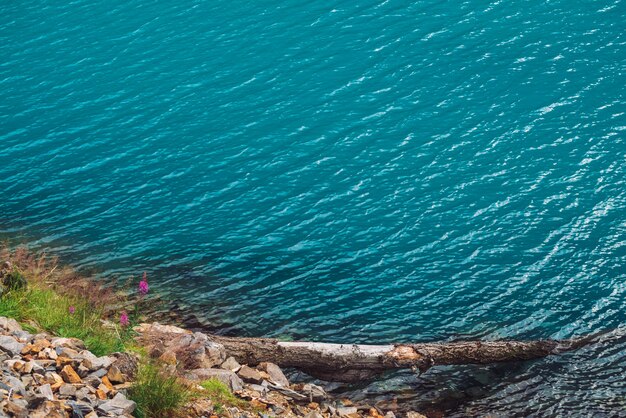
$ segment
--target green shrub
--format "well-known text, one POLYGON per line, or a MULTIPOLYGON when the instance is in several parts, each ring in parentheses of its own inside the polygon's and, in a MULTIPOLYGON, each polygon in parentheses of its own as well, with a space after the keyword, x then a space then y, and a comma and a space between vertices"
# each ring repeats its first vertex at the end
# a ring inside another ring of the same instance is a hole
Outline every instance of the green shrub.
POLYGON ((163 418, 172 416, 186 403, 191 399, 191 392, 189 388, 182 384, 173 376, 169 376, 160 371, 159 366, 151 363, 142 363, 139 368, 135 384, 129 390, 129 398, 137 403, 137 408, 134 414, 139 418, 163 418))

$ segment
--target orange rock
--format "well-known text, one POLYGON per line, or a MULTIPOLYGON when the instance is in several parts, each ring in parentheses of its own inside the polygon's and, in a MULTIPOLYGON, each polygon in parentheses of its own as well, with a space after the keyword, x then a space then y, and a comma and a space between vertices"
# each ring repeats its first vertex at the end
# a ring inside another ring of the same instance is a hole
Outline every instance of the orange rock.
POLYGON ((71 365, 68 365, 64 366, 60 373, 61 378, 62 377, 65 382, 70 383, 81 383, 82 381, 81 379, 72 367, 71 365))
POLYGON ((310 402, 307 406, 311 409, 319 409, 319 404, 315 402, 310 402))
POLYGON ((97 398, 101 400, 103 400, 107 399, 107 395, 101 389, 97 389, 95 393, 97 398))
POLYGON ((67 365, 68 365, 72 364, 73 360, 67 357, 61 357, 61 356, 57 358, 56 361, 57 368, 61 368, 67 365))
POLYGON ((102 377, 102 384, 104 384, 109 390, 113 390, 114 388, 108 377, 106 375, 102 377))
POLYGON ((34 342, 31 347, 31 351, 34 353, 38 353, 43 350, 43 349, 48 348, 52 345, 51 344, 48 340, 44 339, 41 339, 34 342))

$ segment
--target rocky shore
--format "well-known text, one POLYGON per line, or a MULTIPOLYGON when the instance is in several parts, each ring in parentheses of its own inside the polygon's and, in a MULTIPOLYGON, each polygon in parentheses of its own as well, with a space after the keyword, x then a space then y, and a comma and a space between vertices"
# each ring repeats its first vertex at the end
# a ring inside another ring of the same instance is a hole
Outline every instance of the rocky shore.
MULTIPOLYGON (((303 416, 309 418, 336 417, 377 417, 395 418, 393 412, 384 413, 370 405, 355 405, 347 399, 332 399, 323 388, 311 383, 291 384, 281 369, 273 363, 263 363, 255 367, 239 364, 233 357, 228 357, 223 346, 210 340, 207 335, 168 325, 152 323, 135 326, 136 340, 148 356, 159 364, 163 372, 178 378, 198 394, 175 415, 182 417, 290 417, 303 416), (203 388, 199 383, 216 380, 224 384, 241 403, 234 405, 220 405, 208 396, 203 396, 203 388)), ((94 418, 99 417, 131 417, 135 411, 136 403, 129 399, 128 392, 133 385, 140 359, 137 354, 119 353, 98 357, 86 349, 84 343, 79 339, 55 337, 45 333, 33 334, 26 331, 13 319, 0 317, 0 417, 94 418)), ((409 418, 423 417, 417 413, 408 413, 409 418)))

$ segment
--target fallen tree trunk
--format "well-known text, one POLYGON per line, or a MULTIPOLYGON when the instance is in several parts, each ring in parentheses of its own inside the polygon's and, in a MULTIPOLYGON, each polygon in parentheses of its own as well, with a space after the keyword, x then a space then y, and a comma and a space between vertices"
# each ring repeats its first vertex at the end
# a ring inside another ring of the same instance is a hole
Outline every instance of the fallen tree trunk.
POLYGON ((411 369, 423 372, 436 365, 482 364, 528 360, 539 358, 577 348, 590 343, 594 337, 590 336, 566 340, 500 341, 475 341, 461 342, 381 345, 357 345, 308 342, 284 342, 272 339, 258 338, 241 338, 210 335, 212 341, 222 344, 228 353, 240 362, 251 365, 256 365, 262 362, 271 362, 283 367, 293 367, 304 371, 311 375, 325 380, 351 382, 371 378, 383 372, 394 369, 411 369))

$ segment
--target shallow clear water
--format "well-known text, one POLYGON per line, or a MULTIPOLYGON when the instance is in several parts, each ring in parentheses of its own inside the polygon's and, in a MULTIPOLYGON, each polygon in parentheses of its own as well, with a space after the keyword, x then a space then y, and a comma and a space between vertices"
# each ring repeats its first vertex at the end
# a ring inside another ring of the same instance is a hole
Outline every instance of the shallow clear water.
MULTIPOLYGON (((564 337, 624 326, 626 239, 626 4, 622 1, 444 2, 440 1, 276 2, 81 1, 0 2, 0 235, 60 254, 83 269, 97 271, 103 278, 148 272, 154 288, 179 298, 213 324, 235 333, 352 342, 518 337, 564 337)), ((611 341, 560 357, 485 374, 478 369, 456 368, 400 381, 423 392, 430 379, 441 379, 453 391, 470 394, 447 412, 555 415, 622 415, 626 401, 626 339, 618 332, 611 341)))

